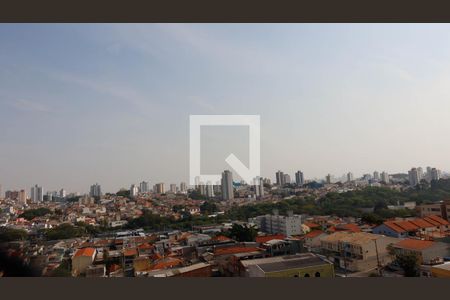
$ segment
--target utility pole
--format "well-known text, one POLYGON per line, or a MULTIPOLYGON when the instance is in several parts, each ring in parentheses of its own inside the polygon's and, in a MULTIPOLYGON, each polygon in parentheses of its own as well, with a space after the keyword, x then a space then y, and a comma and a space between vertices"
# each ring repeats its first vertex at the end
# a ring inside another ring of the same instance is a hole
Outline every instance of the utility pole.
POLYGON ((381 267, 379 257, 378 249, 377 244, 377 240, 375 239, 374 238, 375 248, 377 260, 377 267, 379 275, 382 276, 381 267))

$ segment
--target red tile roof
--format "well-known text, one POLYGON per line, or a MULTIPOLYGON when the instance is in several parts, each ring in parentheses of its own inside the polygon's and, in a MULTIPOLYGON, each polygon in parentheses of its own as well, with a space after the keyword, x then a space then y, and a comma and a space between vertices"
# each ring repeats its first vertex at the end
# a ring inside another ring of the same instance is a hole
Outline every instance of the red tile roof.
POLYGON ((258 243, 265 243, 271 240, 277 239, 282 240, 286 238, 286 236, 281 234, 278 234, 274 235, 260 236, 256 237, 255 241, 258 243))
POLYGON ((75 257, 85 256, 92 257, 94 254, 96 250, 95 248, 84 248, 77 250, 77 251, 74 256, 75 257))
POLYGON ((395 224, 407 231, 414 231, 418 229, 420 227, 414 224, 409 221, 396 221, 395 224))
POLYGON ((388 227, 397 232, 400 233, 406 232, 406 230, 396 224, 396 222, 392 221, 385 221, 383 224, 388 227))
POLYGON ((123 253, 125 257, 126 256, 136 256, 138 253, 136 248, 127 248, 129 249, 124 249, 123 253))
POLYGON ((413 250, 422 250, 430 247, 435 243, 432 241, 428 241, 413 239, 405 239, 401 241, 396 243, 395 246, 396 247, 413 250))
POLYGON ((415 220, 411 220, 410 222, 417 226, 421 228, 427 228, 434 227, 436 226, 432 224, 423 219, 413 219, 415 220))
POLYGON ((429 223, 435 225, 433 226, 438 226, 442 225, 438 222, 428 217, 426 217, 422 218, 429 223))
POLYGON ((310 228, 316 228, 321 226, 317 224, 312 222, 304 222, 304 225, 308 226, 310 228))
POLYGON ((231 240, 230 238, 223 235, 220 235, 213 237, 212 240, 219 241, 227 241, 231 240))
POLYGON ((446 220, 436 215, 429 215, 428 218, 432 220, 441 224, 442 225, 450 225, 450 223, 446 220))
POLYGON ((308 238, 314 238, 321 235, 322 234, 324 234, 324 232, 320 230, 315 230, 313 231, 312 231, 306 234, 305 237, 308 238))
POLYGON ((228 255, 233 254, 250 252, 261 251, 262 249, 255 247, 251 247, 237 246, 235 247, 219 248, 214 250, 214 255, 218 256, 221 255, 228 255))
POLYGON ((361 230, 358 225, 351 223, 347 224, 341 224, 336 226, 336 229, 342 231, 359 232, 361 232, 361 230))
POLYGON ((183 262, 179 259, 170 257, 169 258, 165 258, 158 261, 154 263, 154 264, 151 268, 152 270, 156 270, 161 269, 170 268, 181 265, 182 263, 183 262))

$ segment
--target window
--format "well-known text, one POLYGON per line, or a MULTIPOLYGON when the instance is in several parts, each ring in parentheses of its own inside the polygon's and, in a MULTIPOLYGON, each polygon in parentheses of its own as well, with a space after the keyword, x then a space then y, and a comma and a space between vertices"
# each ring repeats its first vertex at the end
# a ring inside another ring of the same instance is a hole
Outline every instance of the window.
POLYGON ((315 277, 320 277, 320 272, 316 272, 315 275, 315 277))
POLYGON ((292 277, 300 277, 298 276, 300 275, 296 274, 292 277))
POLYGON ((307 273, 303 276, 306 277, 310 277, 309 273, 307 273))

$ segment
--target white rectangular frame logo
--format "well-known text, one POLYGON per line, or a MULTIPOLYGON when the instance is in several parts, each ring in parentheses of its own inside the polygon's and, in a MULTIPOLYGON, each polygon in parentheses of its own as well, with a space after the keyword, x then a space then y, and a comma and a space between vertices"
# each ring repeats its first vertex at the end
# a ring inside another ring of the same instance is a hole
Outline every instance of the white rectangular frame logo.
MULTIPOLYGON (((255 178, 260 176, 260 115, 190 115, 190 167, 189 171, 190 175, 189 181, 191 185, 195 185, 199 182, 209 182, 213 183, 220 182, 221 178, 221 174, 209 175, 201 175, 201 126, 249 126, 249 165, 248 169, 232 152, 225 160, 229 166, 245 181, 249 184, 253 182, 255 178)), ((259 184, 259 180, 254 183, 259 184)))

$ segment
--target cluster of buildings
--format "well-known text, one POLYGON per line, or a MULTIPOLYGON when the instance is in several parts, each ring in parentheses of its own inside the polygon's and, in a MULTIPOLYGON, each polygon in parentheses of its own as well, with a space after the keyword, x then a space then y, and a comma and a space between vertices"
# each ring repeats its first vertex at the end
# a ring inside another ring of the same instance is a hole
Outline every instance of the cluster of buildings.
MULTIPOLYGON (((386 172, 366 174, 356 180, 351 172, 337 182, 329 173, 323 181, 306 181, 302 171, 296 171, 294 183, 289 176, 281 171, 276 172, 276 181, 273 186, 269 178, 256 177, 253 183, 235 182, 231 171, 225 170, 222 174, 221 182, 216 184, 197 182, 195 186, 170 184, 167 191, 163 182, 151 186, 147 181, 131 185, 129 189, 117 194, 103 193, 100 183, 90 186, 89 193, 84 195, 68 194, 64 189, 44 192, 42 186, 36 185, 31 188, 28 196, 25 190, 4 192, 5 197, 0 197, 0 226, 15 229, 24 229, 32 238, 26 241, 12 242, 6 247, 10 253, 21 258, 41 275, 51 275, 54 270, 64 267, 73 276, 99 277, 106 276, 133 276, 156 277, 191 276, 300 277, 368 276, 375 273, 382 276, 398 276, 395 264, 395 255, 414 253, 420 260, 421 276, 449 277, 450 201, 442 201, 438 203, 417 205, 413 202, 389 206, 388 210, 406 208, 418 211, 418 218, 390 219, 378 225, 365 223, 360 219, 317 216, 297 215, 290 211, 280 214, 276 209, 273 213, 250 218, 245 224, 257 228, 258 234, 254 242, 240 242, 227 236, 231 223, 206 226, 192 226, 191 230, 146 232, 142 230, 119 232, 130 221, 143 215, 144 211, 176 220, 202 214, 202 204, 211 199, 217 206, 217 211, 209 213, 208 217, 214 217, 233 207, 263 201, 274 203, 299 192, 319 198, 330 192, 343 192, 371 185, 375 186, 383 184, 392 188, 406 188, 424 180, 430 182, 441 179, 441 171, 429 167, 425 173, 419 168, 413 168, 407 177, 391 176, 386 172), (80 222, 94 226, 110 227, 111 231, 104 236, 78 238, 54 241, 39 240, 39 230, 53 228, 65 223, 76 224, 80 222), (26 210, 46 208, 51 213, 27 219, 21 216, 26 210)), ((241 223, 235 220, 228 220, 232 223, 241 223)))

